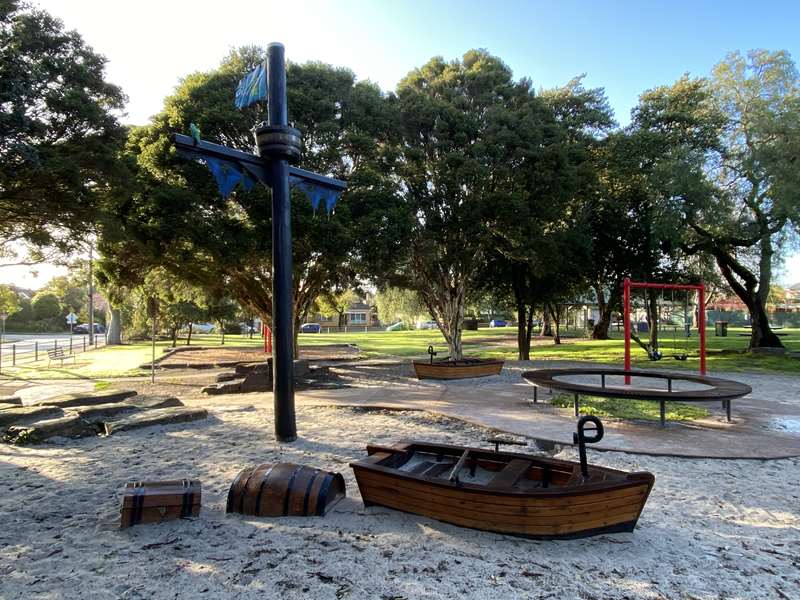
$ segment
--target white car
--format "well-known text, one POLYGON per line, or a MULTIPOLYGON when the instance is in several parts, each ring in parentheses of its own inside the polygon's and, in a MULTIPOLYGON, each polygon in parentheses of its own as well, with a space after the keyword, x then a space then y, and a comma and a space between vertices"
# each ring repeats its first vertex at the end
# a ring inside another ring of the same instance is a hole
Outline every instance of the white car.
MULTIPOLYGON (((212 323, 192 323, 192 331, 196 333, 208 334, 213 332, 216 326, 212 323)), ((188 331, 188 327, 184 328, 188 331)))
POLYGON ((420 322, 416 324, 416 329, 422 330, 429 329, 438 329, 438 326, 435 320, 428 320, 430 321, 420 322))

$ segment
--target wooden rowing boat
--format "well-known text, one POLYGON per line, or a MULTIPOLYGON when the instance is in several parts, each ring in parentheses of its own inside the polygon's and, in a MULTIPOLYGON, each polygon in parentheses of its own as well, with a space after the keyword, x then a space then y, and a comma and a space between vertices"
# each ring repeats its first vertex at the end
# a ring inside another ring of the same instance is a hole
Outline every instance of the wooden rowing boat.
POLYGON ((448 359, 429 361, 412 361, 418 379, 454 379, 482 377, 500 374, 504 363, 504 360, 470 358, 455 360, 448 359))
POLYGON ((586 537, 599 534, 633 531, 655 480, 653 474, 645 472, 629 473, 603 467, 589 466, 585 477, 579 463, 515 453, 411 441, 388 447, 367 446, 368 458, 351 463, 365 506, 379 505, 465 527, 524 537, 549 539, 586 537))

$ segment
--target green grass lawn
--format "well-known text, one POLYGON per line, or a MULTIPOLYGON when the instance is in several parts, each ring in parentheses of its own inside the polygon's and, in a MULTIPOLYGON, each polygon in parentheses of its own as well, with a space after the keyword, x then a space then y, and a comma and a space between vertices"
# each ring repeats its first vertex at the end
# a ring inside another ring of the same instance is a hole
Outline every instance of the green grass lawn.
MULTIPOLYGON (((150 360, 151 348, 147 341, 112 347, 102 348, 77 355, 75 364, 65 363, 63 367, 46 368, 47 360, 25 366, 3 367, 3 376, 24 379, 64 379, 75 378, 98 379, 147 374, 138 366, 150 360)), ((338 343, 358 344, 364 357, 426 357, 427 345, 433 345, 441 358, 449 354, 444 339, 438 330, 390 331, 317 334, 300 334, 299 339, 300 347, 338 343)), ((800 374, 800 359, 786 356, 751 355, 745 352, 748 339, 737 335, 745 329, 729 329, 729 337, 714 337, 712 328, 707 333, 709 372, 751 371, 793 373, 800 374)), ((613 339, 602 341, 583 339, 565 339, 565 343, 556 346, 549 341, 532 348, 531 357, 536 360, 566 360, 599 362, 622 367, 624 354, 623 340, 618 332, 612 332, 613 339)), ((516 359, 516 328, 508 327, 464 332, 463 339, 466 355, 516 359)), ((662 335, 661 344, 665 357, 659 362, 649 361, 644 351, 634 345, 632 352, 633 366, 639 368, 659 368, 696 371, 698 367, 696 335, 689 339, 689 360, 684 362, 671 359, 673 348, 683 351, 683 339, 673 344, 669 330, 662 335)), ((264 343, 260 337, 228 335, 225 345, 259 347, 264 343)), ((789 335, 781 338, 790 351, 800 351, 800 328, 781 331, 789 335)), ((193 335, 192 345, 219 345, 219 335, 193 335)), ((169 340, 157 341, 157 357, 172 344, 169 340)), ((576 335, 573 331, 565 335, 576 335)))
MULTIPOLYGON (((633 419, 653 421, 660 421, 660 403, 648 401, 611 398, 604 398, 592 396, 580 396, 579 403, 581 415, 594 415, 600 417, 611 417, 623 419, 633 419)), ((667 420, 690 421, 708 416, 709 411, 704 408, 687 404, 675 402, 665 402, 665 415, 667 420)), ((572 395, 560 394, 553 397, 550 403, 557 406, 573 408, 574 404, 572 395)))

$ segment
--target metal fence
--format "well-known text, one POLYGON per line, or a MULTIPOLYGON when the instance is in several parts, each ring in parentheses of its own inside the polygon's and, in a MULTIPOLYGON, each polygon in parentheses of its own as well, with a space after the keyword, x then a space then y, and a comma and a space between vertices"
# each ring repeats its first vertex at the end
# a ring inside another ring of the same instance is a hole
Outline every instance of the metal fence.
POLYGON ((57 338, 32 338, 20 340, 4 340, 2 344, 2 366, 30 365, 42 361, 50 361, 48 351, 61 350, 67 356, 77 354, 102 347, 106 345, 105 335, 97 333, 94 337, 94 343, 89 343, 89 335, 76 335, 57 338))

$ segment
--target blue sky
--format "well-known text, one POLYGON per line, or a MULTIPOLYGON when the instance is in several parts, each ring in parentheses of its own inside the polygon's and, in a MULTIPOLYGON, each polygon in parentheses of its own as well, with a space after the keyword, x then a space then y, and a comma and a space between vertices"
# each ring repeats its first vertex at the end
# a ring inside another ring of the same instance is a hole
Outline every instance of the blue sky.
MULTIPOLYGON (((39 0, 38 4, 80 32, 86 40, 109 59, 108 76, 129 95, 126 122, 141 124, 160 109, 164 96, 170 93, 181 77, 193 71, 213 68, 232 46, 282 41, 289 59, 297 61, 318 60, 351 68, 359 78, 372 80, 389 90, 411 69, 438 55, 455 59, 471 48, 485 48, 502 58, 518 77, 530 77, 538 88, 562 85, 574 76, 586 73, 585 85, 605 88, 619 122, 626 123, 641 91, 672 82, 686 72, 703 76, 730 51, 758 48, 787 49, 797 62, 800 58, 800 1, 768 2, 717 1, 576 1, 374 0, 370 1, 230 0, 220 3, 179 0, 39 0)), ((791 258, 786 282, 800 282, 800 256, 791 258)))

